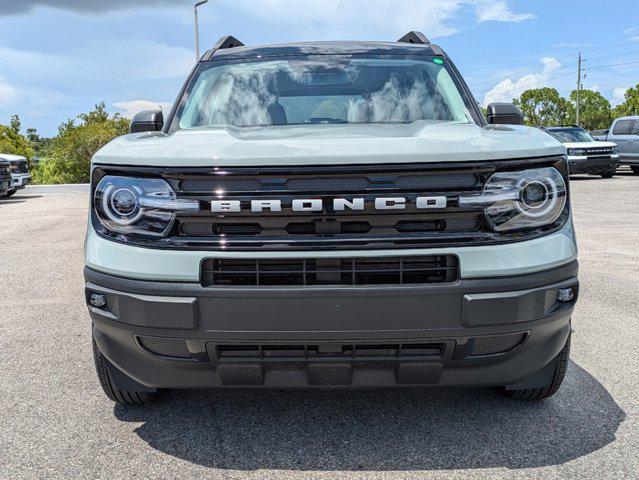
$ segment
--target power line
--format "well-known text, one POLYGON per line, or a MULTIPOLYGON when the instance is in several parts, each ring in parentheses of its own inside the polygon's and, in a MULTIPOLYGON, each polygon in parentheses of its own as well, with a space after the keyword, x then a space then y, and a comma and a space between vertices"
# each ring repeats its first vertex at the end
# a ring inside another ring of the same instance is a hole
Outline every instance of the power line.
POLYGON ((580 123, 580 95, 582 84, 582 53, 580 52, 578 57, 577 84, 576 107, 576 122, 577 126, 581 126, 580 123))
MULTIPOLYGON (((625 88, 630 88, 628 87, 623 87, 624 82, 625 83, 632 83, 634 82, 629 82, 618 81, 614 82, 610 82, 602 84, 599 84, 595 82, 591 82, 593 87, 602 88, 609 87, 613 86, 625 88)), ((639 71, 639 70, 633 70, 635 71, 639 71)))
MULTIPOLYGON (((473 86, 481 85, 487 83, 495 81, 504 80, 520 74, 525 73, 546 67, 546 64, 543 63, 538 65, 521 70, 513 72, 507 75, 492 78, 484 80, 480 82, 474 83, 473 86)), ((575 53, 561 57, 554 59, 557 61, 571 57, 576 55, 575 53)))
MULTIPOLYGON (((475 87, 481 85, 492 82, 508 79, 521 74, 533 71, 546 66, 545 64, 541 64, 513 72, 506 75, 494 77, 474 83, 471 86, 475 87)), ((582 52, 588 52, 599 51, 611 48, 639 43, 639 40, 634 40, 630 41, 624 42, 582 50, 582 52)), ((557 61, 578 55, 580 52, 575 52, 555 59, 557 61)), ((624 54, 617 56, 611 56, 608 58, 618 58, 623 56, 627 56, 632 54, 624 54)), ((589 60, 608 57, 609 56, 601 56, 585 60, 589 60)))
POLYGON ((599 65, 594 67, 590 67, 585 70, 591 71, 589 70, 596 70, 604 68, 619 66, 629 65, 634 64, 639 64, 639 61, 634 61, 630 62, 616 63, 604 65, 599 65))
POLYGON ((588 49, 584 49, 583 52, 597 51, 604 50, 610 48, 632 44, 636 44, 639 43, 639 39, 637 40, 633 40, 625 42, 615 44, 611 44, 604 46, 593 48, 588 49))
POLYGON ((596 60, 604 58, 613 59, 615 59, 629 56, 634 55, 638 55, 639 51, 633 51, 635 52, 624 53, 626 54, 614 55, 602 55, 594 57, 588 57, 587 60, 588 61, 596 60))

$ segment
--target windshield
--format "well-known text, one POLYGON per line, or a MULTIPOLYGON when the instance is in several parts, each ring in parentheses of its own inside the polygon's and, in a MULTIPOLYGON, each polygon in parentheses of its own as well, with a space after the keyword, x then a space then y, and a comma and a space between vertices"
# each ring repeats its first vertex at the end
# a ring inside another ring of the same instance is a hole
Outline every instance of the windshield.
POLYGON ((548 131, 548 133, 563 143, 580 142, 595 142, 594 138, 586 131, 580 128, 566 128, 568 129, 556 130, 552 130, 548 131))
POLYGON ((403 58, 370 58, 323 55, 222 64, 211 63, 201 65, 186 94, 186 101, 176 114, 179 129, 226 125, 241 127, 283 125, 377 123, 407 123, 423 120, 434 122, 468 122, 472 121, 459 90, 442 59, 437 57, 403 58))

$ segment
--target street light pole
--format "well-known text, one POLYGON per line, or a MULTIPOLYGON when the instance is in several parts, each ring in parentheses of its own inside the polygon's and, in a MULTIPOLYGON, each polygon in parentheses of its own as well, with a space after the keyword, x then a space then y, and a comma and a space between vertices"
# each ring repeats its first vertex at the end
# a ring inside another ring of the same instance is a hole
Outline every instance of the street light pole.
POLYGON ((576 122, 577 126, 580 126, 580 100, 582 73, 582 55, 579 51, 578 62, 578 76, 577 80, 576 103, 576 122))
POLYGON ((198 11, 198 7, 208 2, 208 0, 202 0, 195 3, 194 8, 194 23, 195 45, 195 51, 196 63, 200 59, 199 36, 199 30, 198 11))

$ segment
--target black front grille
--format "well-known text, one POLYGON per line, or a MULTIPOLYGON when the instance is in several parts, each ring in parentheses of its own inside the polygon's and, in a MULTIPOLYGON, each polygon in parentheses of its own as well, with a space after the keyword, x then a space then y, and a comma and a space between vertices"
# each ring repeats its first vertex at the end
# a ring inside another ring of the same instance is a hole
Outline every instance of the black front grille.
POLYGON ((236 361, 241 360, 297 360, 344 359, 373 358, 385 359, 430 358, 439 358, 444 354, 445 343, 389 343, 387 344, 339 344, 335 345, 307 344, 291 345, 263 344, 238 344, 218 345, 215 351, 220 360, 236 361))
POLYGON ((360 234, 383 235, 394 235, 406 233, 435 232, 463 232, 470 233, 478 231, 481 226, 481 217, 476 214, 435 218, 424 220, 422 215, 403 215, 404 219, 400 219, 396 216, 352 216, 342 219, 334 218, 327 220, 320 218, 314 218, 309 221, 298 221, 293 217, 271 217, 260 222, 257 217, 221 217, 213 219, 203 219, 199 217, 182 217, 179 221, 179 231, 181 235, 191 237, 208 237, 226 235, 247 238, 259 236, 263 239, 272 238, 282 239, 287 236, 304 236, 331 235, 335 236, 360 234))
POLYGON ((592 147, 594 148, 589 148, 585 149, 585 154, 588 156, 608 156, 612 155, 613 151, 613 147, 592 147))
POLYGON ((286 171, 270 168, 249 172, 245 169, 218 170, 214 175, 185 174, 175 178, 167 178, 180 197, 201 199, 203 211, 194 215, 179 215, 175 227, 175 243, 194 248, 217 248, 227 250, 351 249, 417 247, 432 244, 465 245, 477 240, 478 236, 493 237, 493 232, 482 233, 484 226, 482 213, 476 209, 462 209, 454 203, 460 195, 479 194, 491 169, 474 166, 453 169, 424 165, 364 165, 360 167, 297 167, 286 171), (381 211, 373 203, 380 197, 405 197, 406 209, 381 211), (447 197, 447 208, 416 209, 415 202, 419 196, 447 197), (209 202, 218 199, 240 201, 240 212, 212 213, 209 202), (294 211, 292 205, 294 199, 322 199, 322 211, 294 211), (251 212, 251 200, 275 200, 281 202, 281 211, 251 212), (364 201, 364 210, 347 208, 336 212, 332 202, 337 197, 350 202, 357 198, 364 201))
POLYGON ((228 193, 282 192, 293 193, 335 192, 346 193, 367 191, 393 190, 454 189, 476 187, 480 181, 480 176, 473 173, 462 173, 460 174, 370 174, 365 176, 349 175, 320 176, 314 177, 301 175, 284 177, 276 176, 260 176, 256 178, 238 178, 222 176, 215 178, 187 178, 179 182, 179 188, 184 192, 201 194, 228 193))
POLYGON ((202 264, 201 280, 204 287, 225 286, 304 286, 327 285, 399 285, 444 283, 455 282, 458 278, 458 263, 456 255, 433 255, 428 256, 345 258, 254 259, 207 259, 202 264))

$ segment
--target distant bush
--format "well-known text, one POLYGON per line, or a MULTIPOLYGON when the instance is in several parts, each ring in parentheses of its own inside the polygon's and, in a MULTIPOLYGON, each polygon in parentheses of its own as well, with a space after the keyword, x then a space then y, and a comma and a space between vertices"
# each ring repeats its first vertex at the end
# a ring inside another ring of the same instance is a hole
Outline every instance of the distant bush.
POLYGON ((127 133, 129 128, 129 121, 117 114, 111 116, 107 113, 104 102, 97 105, 94 110, 86 114, 82 114, 77 117, 81 122, 76 125, 75 120, 70 120, 60 125, 58 135, 52 139, 45 158, 41 159, 33 171, 33 176, 36 183, 52 184, 67 183, 85 183, 89 181, 91 158, 100 148, 115 138, 127 133))

